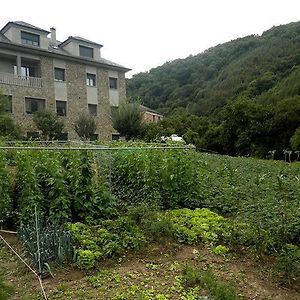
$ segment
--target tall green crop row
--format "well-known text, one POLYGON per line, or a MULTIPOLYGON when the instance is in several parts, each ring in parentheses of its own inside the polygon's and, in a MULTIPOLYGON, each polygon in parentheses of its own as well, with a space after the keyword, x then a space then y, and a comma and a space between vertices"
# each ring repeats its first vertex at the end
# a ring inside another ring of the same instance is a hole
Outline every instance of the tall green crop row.
POLYGON ((112 174, 112 188, 113 192, 123 203, 130 204, 136 204, 145 203, 157 205, 165 209, 184 207, 193 207, 201 205, 197 181, 197 170, 195 167, 195 153, 190 151, 180 151, 176 150, 160 151, 153 150, 149 151, 142 150, 140 151, 131 151, 125 150, 117 152, 113 155, 112 174))
POLYGON ((35 208, 43 218, 56 223, 63 223, 69 221, 84 221, 88 219, 100 218, 104 214, 102 202, 108 201, 111 197, 108 192, 107 184, 100 180, 100 176, 96 176, 93 158, 91 153, 78 151, 59 152, 45 151, 24 151, 16 154, 16 174, 14 199, 19 213, 20 220, 26 223, 31 222, 33 219, 35 208))
POLYGON ((12 216, 13 207, 12 200, 12 178, 11 174, 8 170, 7 163, 6 159, 3 153, 0 152, 0 227, 1 229, 3 223, 6 223, 8 219, 12 216))

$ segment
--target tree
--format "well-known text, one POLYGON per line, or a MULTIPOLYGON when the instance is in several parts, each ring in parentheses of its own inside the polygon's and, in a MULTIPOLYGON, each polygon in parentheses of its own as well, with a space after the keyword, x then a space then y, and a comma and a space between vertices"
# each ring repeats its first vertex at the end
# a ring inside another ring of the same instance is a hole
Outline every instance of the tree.
POLYGON ((63 129, 64 127, 64 123, 60 120, 56 114, 50 111, 44 110, 39 110, 34 114, 33 119, 34 122, 37 128, 42 132, 42 136, 44 140, 48 141, 49 140, 59 139, 62 134, 63 129))
POLYGON ((292 136, 290 141, 291 143, 292 149, 297 150, 299 150, 300 148, 300 126, 295 132, 293 136, 292 136))
POLYGON ((113 126, 121 135, 126 137, 124 138, 127 140, 141 136, 143 133, 145 128, 142 114, 139 107, 139 103, 122 103, 118 109, 112 112, 112 116, 113 126))
POLYGON ((96 130, 96 123, 93 117, 86 113, 82 113, 77 120, 74 125, 74 128, 76 132, 80 138, 86 140, 90 140, 94 134, 96 130))
POLYGON ((5 138, 6 139, 19 139, 20 137, 20 131, 21 133, 20 127, 16 125, 14 121, 8 113, 9 110, 10 112, 10 108, 11 104, 8 97, 4 95, 3 95, 0 90, 0 136, 5 138))

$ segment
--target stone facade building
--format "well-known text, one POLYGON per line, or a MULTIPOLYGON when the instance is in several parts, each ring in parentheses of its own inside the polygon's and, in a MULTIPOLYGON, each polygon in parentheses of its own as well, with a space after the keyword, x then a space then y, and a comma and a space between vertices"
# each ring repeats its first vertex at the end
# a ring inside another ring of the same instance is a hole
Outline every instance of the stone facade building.
POLYGON ((160 113, 148 107, 141 105, 140 104, 140 109, 143 114, 143 118, 146 123, 156 123, 162 120, 163 119, 163 115, 160 113))
POLYGON ((65 138, 71 139, 79 139, 74 130, 74 123, 82 112, 87 112, 96 119, 97 129, 95 133, 95 139, 111 139, 114 131, 111 124, 111 107, 117 107, 120 101, 126 99, 125 74, 129 69, 101 57, 101 51, 102 45, 76 36, 71 36, 63 42, 56 41, 56 31, 53 27, 48 31, 23 22, 8 22, 0 31, 0 90, 11 99, 11 111, 13 117, 27 135, 31 135, 37 132, 32 119, 33 113, 40 109, 46 109, 57 113, 63 120, 65 124, 65 138))

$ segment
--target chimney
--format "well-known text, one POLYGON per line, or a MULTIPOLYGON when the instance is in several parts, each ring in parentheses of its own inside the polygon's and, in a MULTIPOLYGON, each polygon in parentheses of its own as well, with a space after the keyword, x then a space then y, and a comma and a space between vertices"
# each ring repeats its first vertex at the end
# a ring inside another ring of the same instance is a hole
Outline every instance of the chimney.
POLYGON ((51 29, 50 27, 51 35, 51 41, 54 45, 56 42, 56 30, 53 26, 51 29))

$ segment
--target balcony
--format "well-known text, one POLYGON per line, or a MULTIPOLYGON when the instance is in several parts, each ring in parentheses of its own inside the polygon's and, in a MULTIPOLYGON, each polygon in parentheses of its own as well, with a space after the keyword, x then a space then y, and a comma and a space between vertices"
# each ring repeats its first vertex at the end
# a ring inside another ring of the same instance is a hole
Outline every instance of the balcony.
POLYGON ((0 72, 0 84, 4 84, 20 86, 26 87, 37 88, 41 88, 42 86, 42 79, 37 77, 24 76, 7 73, 0 72))

